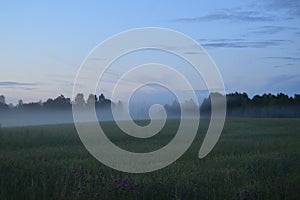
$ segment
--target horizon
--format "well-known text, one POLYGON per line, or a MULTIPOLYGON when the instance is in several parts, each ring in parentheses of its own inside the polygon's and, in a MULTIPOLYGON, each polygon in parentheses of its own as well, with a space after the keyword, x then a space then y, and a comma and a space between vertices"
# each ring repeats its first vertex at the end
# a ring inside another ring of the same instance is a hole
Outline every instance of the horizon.
MULTIPOLYGON (((246 93, 248 95, 249 99, 253 99, 255 96, 272 95, 276 96, 277 95, 282 94, 286 95, 290 98, 294 98, 295 96, 300 95, 300 93, 295 93, 291 95, 284 93, 280 92, 276 93, 268 93, 254 94, 251 96, 246 92, 242 92, 236 91, 234 92, 226 93, 226 96, 232 94, 242 94, 246 93)), ((61 94, 55 97, 50 97, 36 101, 29 101, 25 102, 22 98, 18 98, 25 104, 36 103, 44 103, 48 100, 51 99, 53 100, 61 96, 63 96, 67 99, 70 99, 73 104, 75 99, 74 99, 68 96, 63 95, 65 94, 61 94)), ((209 91, 202 91, 200 92, 207 93, 207 95, 202 94, 198 96, 198 104, 201 104, 205 98, 208 98, 210 93, 209 92, 209 91)), ((163 97, 163 102, 165 102, 165 104, 171 104, 175 101, 179 102, 178 101, 178 98, 177 100, 175 96, 173 99, 166 97, 171 97, 168 95, 166 95, 164 99, 163 97)), ((141 96, 138 98, 131 98, 135 100, 130 100, 130 103, 134 104, 135 103, 141 103, 142 100, 140 98, 143 98, 143 96, 141 96)), ((11 102, 7 102, 7 96, 4 94, 0 94, 0 96, 4 96, 5 98, 6 105, 10 105, 17 106, 18 104, 18 102, 15 103, 11 102)), ((146 105, 150 104, 148 105, 154 104, 152 103, 158 100, 154 99, 151 100, 142 102, 145 103, 146 105)), ((104 93, 100 93, 102 94, 92 94, 90 95, 95 95, 98 97, 103 94, 106 99, 111 100, 109 97, 108 99, 104 93)), ((84 95, 84 99, 86 103, 89 95, 84 95)), ((112 101, 113 103, 117 103, 119 101, 112 101)))
MULTIPOLYGON (((252 100, 255 96, 259 96, 261 97, 264 95, 272 95, 277 96, 281 94, 286 95, 290 98, 294 98, 299 95, 300 95, 300 93, 295 93, 291 95, 284 93, 280 92, 276 93, 269 93, 255 94, 251 96, 246 92, 242 92, 236 91, 234 92, 226 93, 226 96, 236 94, 243 94, 245 93, 248 97, 248 98, 252 100)), ((26 102, 21 98, 19 98, 20 101, 21 99, 23 104, 40 103, 46 103, 49 99, 53 100, 61 96, 62 96, 66 99, 70 99, 70 103, 73 104, 75 100, 75 99, 72 98, 64 95, 65 94, 61 94, 55 97, 49 97, 44 100, 41 99, 36 101, 30 101, 26 102)), ((198 104, 201 105, 205 99, 209 98, 209 95, 213 93, 217 93, 219 92, 215 92, 209 93, 209 91, 204 92, 202 91, 201 90, 202 94, 198 95, 198 104), (202 93, 207 93, 207 95, 206 96, 202 93)), ((178 100, 174 95, 174 98, 167 98, 171 96, 167 95, 163 97, 161 96, 159 97, 163 100, 161 102, 165 103, 165 105, 169 105, 173 103, 174 101, 178 102, 178 100)), ((141 103, 142 98, 144 98, 144 96, 136 97, 138 95, 134 95, 130 100, 130 104, 141 103)), ((98 98, 100 97, 99 96, 103 94, 105 98, 105 99, 110 100, 112 99, 106 97, 105 94, 101 93, 102 94, 95 94, 83 95, 84 100, 86 104, 89 96, 90 95, 94 95, 98 98)), ((4 96, 4 100, 6 105, 18 106, 18 101, 17 103, 7 102, 6 99, 7 98, 4 94, 0 94, 0 96, 4 96)), ((154 104, 152 101, 145 101, 142 103, 148 106, 154 104)), ((123 102, 120 100, 116 101, 112 101, 112 103, 114 103, 123 102)), ((158 99, 154 99, 155 102, 158 99)), ((222 95, 221 93, 218 94, 222 95)))

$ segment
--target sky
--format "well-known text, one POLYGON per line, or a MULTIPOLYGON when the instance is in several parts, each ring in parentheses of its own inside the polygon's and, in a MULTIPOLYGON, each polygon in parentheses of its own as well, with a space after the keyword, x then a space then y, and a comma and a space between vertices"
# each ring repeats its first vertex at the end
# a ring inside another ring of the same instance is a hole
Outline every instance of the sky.
MULTIPOLYGON (((282 92, 292 96, 296 93, 300 93, 300 0, 294 0, 220 1, 213 0, 209 1, 83 1, 12 1, 1 0, 0 8, 0 94, 5 95, 7 102, 17 103, 20 98, 26 102, 44 100, 50 97, 54 98, 62 94, 68 97, 72 97, 73 84, 79 67, 92 49, 107 38, 126 30, 145 27, 159 27, 171 29, 181 32, 192 38, 205 48, 219 69, 224 81, 226 92, 246 92, 251 96, 257 94, 282 92)), ((99 87, 105 93, 106 89, 99 87)))

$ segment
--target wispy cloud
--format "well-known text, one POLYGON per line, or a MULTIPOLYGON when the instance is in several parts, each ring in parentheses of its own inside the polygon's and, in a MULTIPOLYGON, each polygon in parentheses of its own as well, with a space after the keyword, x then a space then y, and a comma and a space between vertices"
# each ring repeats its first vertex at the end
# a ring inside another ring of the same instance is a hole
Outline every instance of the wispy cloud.
POLYGON ((266 9, 271 11, 276 10, 276 11, 280 10, 285 11, 292 17, 300 17, 300 1, 298 0, 269 0, 271 1, 266 1, 265 6, 266 9))
POLYGON ((277 26, 269 25, 267 26, 262 26, 258 28, 257 29, 252 31, 251 33, 260 34, 274 34, 284 31, 296 31, 300 29, 296 27, 277 26))
POLYGON ((12 88, 15 92, 17 90, 18 91, 22 90, 26 91, 30 91, 37 90, 37 88, 29 87, 22 87, 8 86, 0 86, 2 90, 3 89, 7 89, 12 90, 12 88))
POLYGON ((284 65, 276 65, 272 67, 277 68, 290 67, 295 65, 292 63, 288 63, 284 65))
POLYGON ((274 16, 263 14, 261 12, 255 11, 245 11, 238 9, 225 9, 227 10, 222 10, 217 12, 206 15, 205 15, 198 17, 182 18, 178 18, 172 21, 179 22, 188 22, 192 23, 210 21, 220 21, 241 22, 268 22, 273 21, 275 20, 274 16))
POLYGON ((6 81, 2 81, 1 83, 0 81, 0 86, 6 86, 4 87, 11 86, 9 87, 16 86, 33 86, 38 84, 34 83, 30 83, 20 82, 6 81))
POLYGON ((216 39, 199 39, 199 41, 204 42, 236 42, 245 41, 245 39, 241 38, 220 38, 216 39))
POLYGON ((281 45, 287 42, 290 42, 287 40, 276 40, 276 39, 257 41, 252 41, 244 39, 215 39, 207 40, 209 39, 203 40, 199 39, 200 43, 205 47, 212 48, 263 48, 281 45), (204 42, 201 41, 206 41, 204 42))
POLYGON ((293 62, 300 61, 300 57, 296 57, 284 56, 272 56, 270 57, 262 57, 265 59, 272 59, 281 60, 292 61, 293 62))
POLYGON ((184 53, 184 54, 191 55, 198 55, 200 53, 196 51, 187 51, 185 52, 184 53))
MULTIPOLYGON (((273 66, 275 68, 291 67, 298 66, 300 65, 296 63, 299 63, 300 59, 300 57, 284 56, 270 56, 268 57, 262 57, 262 59, 272 60, 276 60, 280 61, 282 62, 278 62, 280 63, 273 66)), ((278 63, 277 61, 275 62, 278 63)))

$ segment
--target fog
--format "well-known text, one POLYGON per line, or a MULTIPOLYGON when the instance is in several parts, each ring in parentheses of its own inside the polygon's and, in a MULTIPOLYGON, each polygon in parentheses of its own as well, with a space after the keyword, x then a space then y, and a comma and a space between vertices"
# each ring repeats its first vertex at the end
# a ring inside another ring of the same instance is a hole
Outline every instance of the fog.
MULTIPOLYGON (((113 102, 100 95, 99 100, 92 104, 88 101, 79 105, 72 103, 68 99, 61 96, 52 101, 48 101, 44 103, 31 103, 20 106, 10 107, 6 104, 0 103, 0 123, 2 127, 27 126, 32 125, 55 124, 74 123, 72 110, 72 106, 77 109, 82 114, 81 121, 88 121, 92 118, 85 118, 88 114, 95 109, 96 113, 96 118, 92 120, 100 121, 143 120, 153 119, 198 118, 200 113, 201 118, 211 118, 211 96, 215 96, 215 106, 218 111, 218 98, 223 99, 224 96, 218 93, 212 93, 199 104, 199 100, 187 99, 183 102, 178 102, 177 98, 170 99, 167 104, 165 98, 140 98, 140 102, 135 99, 127 104, 121 101, 113 102)), ((293 98, 281 93, 276 95, 269 94, 257 95, 251 98, 245 93, 232 93, 226 95, 227 103, 227 108, 226 117, 249 117, 258 118, 262 117, 267 118, 291 118, 300 117, 300 95, 295 94, 293 98)), ((90 100, 93 100, 93 96, 91 96, 90 100)))
MULTIPOLYGON (((55 109, 51 110, 47 109, 43 109, 39 110, 15 110, 1 111, 0 114, 0 123, 2 127, 28 126, 36 125, 57 124, 73 123, 74 122, 73 118, 72 109, 61 109, 63 110, 55 109)), ((97 116, 99 121, 110 121, 113 119, 110 110, 106 108, 102 108, 104 109, 97 109, 97 116)), ((83 113, 89 111, 87 110, 82 110, 83 113)))
MULTIPOLYGON (((98 107, 92 107, 74 108, 83 116, 81 122, 90 121, 88 117, 86 119, 84 116, 91 112, 93 112, 93 108, 95 108, 97 119, 97 121, 132 120, 146 120, 150 119, 149 111, 152 109, 151 114, 151 119, 158 119, 167 118, 169 119, 180 118, 182 113, 178 102, 174 100, 173 104, 160 104, 161 106, 157 108, 157 104, 153 103, 139 103, 135 102, 134 106, 132 105, 129 106, 122 102, 114 103, 110 106, 98 107), (115 111, 113 116, 112 108, 115 111), (153 108, 152 105, 156 105, 153 108)), ((0 111, 0 123, 2 127, 29 126, 36 125, 57 124, 74 123, 72 108, 70 106, 69 108, 57 109, 58 108, 50 109, 43 108, 35 109, 9 109, 0 111)), ((187 101, 182 104, 182 106, 185 111, 183 117, 192 118, 197 116, 195 111, 200 110, 193 101, 189 102, 187 101)))

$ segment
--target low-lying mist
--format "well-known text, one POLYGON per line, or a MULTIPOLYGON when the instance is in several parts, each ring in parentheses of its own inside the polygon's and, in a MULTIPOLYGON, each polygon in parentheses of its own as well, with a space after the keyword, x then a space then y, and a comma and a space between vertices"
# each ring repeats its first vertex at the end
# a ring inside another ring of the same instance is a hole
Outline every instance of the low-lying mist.
MULTIPOLYGON (((151 119, 162 119, 197 118, 200 111, 200 118, 210 118, 211 114, 211 100, 212 94, 216 100, 223 95, 217 93, 212 93, 199 105, 192 99, 179 103, 176 99, 167 103, 147 99, 147 101, 133 101, 129 106, 122 102, 113 102, 105 98, 103 94, 98 97, 91 94, 85 102, 82 94, 77 95, 74 102, 62 95, 54 99, 49 99, 45 102, 31 103, 26 104, 22 102, 13 107, 6 104, 3 97, 0 103, 0 126, 5 127, 54 124, 74 123, 72 109, 72 107, 78 109, 83 115, 90 112, 95 108, 97 119, 98 121, 129 120, 150 120, 149 112, 152 105, 159 103, 161 106, 151 110, 151 119), (112 109, 115 114, 113 117, 112 109)), ((276 95, 268 94, 256 95, 250 99, 246 93, 237 93, 226 94, 227 104, 227 110, 226 117, 233 117, 238 118, 242 117, 263 118, 300 118, 300 95, 295 94, 293 98, 281 93, 276 95)), ((84 116, 81 121, 85 121, 84 116)), ((89 121, 87 117, 86 121, 89 121)))

